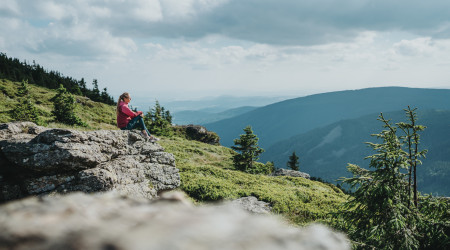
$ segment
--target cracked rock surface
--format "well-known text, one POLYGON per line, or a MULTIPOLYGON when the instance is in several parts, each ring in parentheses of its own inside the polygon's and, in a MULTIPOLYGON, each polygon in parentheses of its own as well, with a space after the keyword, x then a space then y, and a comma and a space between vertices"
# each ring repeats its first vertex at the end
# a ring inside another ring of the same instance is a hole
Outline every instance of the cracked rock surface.
POLYGON ((160 145, 146 141, 138 132, 130 131, 112 130, 82 131, 67 129, 50 129, 38 126, 29 122, 17 122, 13 123, 0 124, 0 202, 35 195, 80 191, 88 193, 114 190, 122 194, 137 197, 152 198, 156 196, 158 191, 176 188, 180 185, 180 177, 179 172, 175 165, 175 160, 173 155, 164 151, 160 145))

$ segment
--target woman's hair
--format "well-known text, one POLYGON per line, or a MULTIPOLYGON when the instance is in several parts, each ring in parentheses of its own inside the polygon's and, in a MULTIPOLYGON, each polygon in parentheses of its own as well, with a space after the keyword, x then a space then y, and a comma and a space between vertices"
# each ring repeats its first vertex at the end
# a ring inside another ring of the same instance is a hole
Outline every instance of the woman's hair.
POLYGON ((129 93, 127 92, 125 92, 121 95, 120 96, 117 103, 116 113, 118 116, 119 112, 119 107, 120 101, 124 101, 124 98, 129 98, 129 93))

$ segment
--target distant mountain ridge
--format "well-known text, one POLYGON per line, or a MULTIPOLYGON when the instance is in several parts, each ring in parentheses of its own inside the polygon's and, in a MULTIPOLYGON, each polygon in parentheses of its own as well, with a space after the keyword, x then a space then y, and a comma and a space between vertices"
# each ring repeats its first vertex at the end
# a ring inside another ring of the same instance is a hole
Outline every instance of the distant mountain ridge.
POLYGON ((196 124, 200 125, 208 123, 214 122, 225 119, 240 115, 253 110, 258 107, 247 106, 243 106, 245 107, 240 107, 231 109, 216 113, 199 110, 191 110, 181 111, 173 113, 173 123, 180 125, 196 124))
POLYGON ((242 134, 242 129, 249 124, 260 139, 260 145, 264 148, 269 147, 275 143, 306 132, 319 127, 327 125, 340 120, 356 118, 369 114, 402 110, 409 105, 423 110, 428 109, 450 109, 450 89, 430 89, 395 87, 381 87, 377 88, 371 88, 333 92, 313 95, 283 101, 262 107, 238 116, 205 125, 209 130, 219 133, 222 145, 231 146, 235 138, 242 134))
MULTIPOLYGON (((376 138, 370 135, 380 132, 384 129, 381 122, 377 120, 379 114, 372 114, 355 119, 343 120, 324 127, 315 129, 303 134, 298 135, 277 143, 266 149, 266 154, 262 157, 262 161, 274 161, 276 167, 286 167, 286 163, 294 150, 300 158, 300 169, 314 176, 333 182, 342 176, 352 176, 346 169, 348 163, 356 164, 367 169, 370 161, 363 159, 367 156, 377 153, 365 144, 365 142, 377 142, 376 138)), ((417 123, 428 127, 420 135, 420 148, 429 150, 426 158, 422 159, 423 165, 418 165, 418 177, 419 191, 441 195, 450 196, 450 110, 418 110, 418 118, 417 123)), ((385 119, 391 119, 393 123, 406 121, 405 113, 402 111, 383 113, 385 119)))

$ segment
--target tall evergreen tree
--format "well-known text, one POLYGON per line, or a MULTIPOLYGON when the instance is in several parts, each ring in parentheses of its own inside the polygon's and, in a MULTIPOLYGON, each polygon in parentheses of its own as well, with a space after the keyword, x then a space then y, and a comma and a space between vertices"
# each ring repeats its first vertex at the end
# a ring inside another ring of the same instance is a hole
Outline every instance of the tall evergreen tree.
POLYGON ((418 206, 417 182, 416 169, 418 164, 422 164, 420 158, 423 158, 427 152, 427 150, 418 151, 418 147, 420 140, 420 136, 418 132, 422 131, 427 127, 420 125, 416 125, 417 116, 416 112, 417 108, 411 109, 409 105, 408 108, 404 110, 409 121, 409 123, 402 122, 397 124, 398 127, 403 130, 405 135, 401 137, 406 145, 406 150, 408 158, 409 171, 408 176, 408 193, 411 197, 411 186, 413 190, 413 202, 417 209, 418 206))
POLYGON ((380 143, 367 143, 378 153, 367 157, 370 161, 370 166, 375 170, 367 170, 351 164, 348 167, 349 171, 354 174, 352 178, 344 178, 344 182, 357 189, 354 194, 352 199, 347 202, 341 215, 350 226, 349 235, 358 241, 364 242, 373 247, 385 249, 417 249, 419 245, 419 239, 420 235, 417 229, 417 225, 420 221, 416 207, 409 207, 411 197, 408 193, 409 186, 406 180, 408 175, 404 173, 408 168, 409 159, 408 153, 403 150, 403 142, 396 134, 398 128, 392 125, 381 114, 378 120, 383 122, 385 130, 375 136, 383 141, 380 143))
POLYGON ((251 126, 244 127, 245 134, 240 135, 240 138, 234 140, 235 146, 230 147, 234 150, 239 152, 233 156, 233 162, 236 168, 242 171, 246 171, 252 168, 253 162, 258 160, 260 154, 265 151, 258 146, 258 142, 259 138, 253 133, 251 126))
POLYGON ((293 170, 299 171, 299 157, 296 155, 295 150, 290 157, 289 155, 289 161, 287 163, 287 167, 288 167, 293 170))

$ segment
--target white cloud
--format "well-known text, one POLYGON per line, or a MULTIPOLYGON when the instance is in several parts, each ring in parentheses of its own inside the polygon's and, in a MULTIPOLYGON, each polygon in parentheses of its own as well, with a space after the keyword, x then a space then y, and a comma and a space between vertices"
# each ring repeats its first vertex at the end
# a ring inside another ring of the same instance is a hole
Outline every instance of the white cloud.
POLYGON ((394 44, 393 48, 394 48, 395 52, 399 54, 399 55, 408 56, 431 56, 437 49, 433 41, 430 37, 422 37, 411 40, 402 40, 399 42, 394 44))

